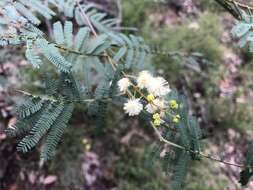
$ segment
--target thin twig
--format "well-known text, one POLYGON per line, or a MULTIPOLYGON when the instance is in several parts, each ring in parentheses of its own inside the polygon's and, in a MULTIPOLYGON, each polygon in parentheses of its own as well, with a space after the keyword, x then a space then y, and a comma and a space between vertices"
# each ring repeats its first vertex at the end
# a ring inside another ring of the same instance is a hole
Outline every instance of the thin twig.
POLYGON ((117 27, 121 27, 120 26, 122 22, 122 4, 121 0, 117 0, 116 3, 117 3, 118 11, 118 18, 117 27))
POLYGON ((170 141, 169 141, 163 137, 157 128, 157 127, 154 126, 152 122, 150 122, 150 123, 152 127, 156 133, 160 141, 164 143, 174 147, 191 153, 211 160, 214 161, 227 165, 233 166, 241 168, 245 168, 247 167, 242 164, 232 163, 231 162, 223 161, 222 159, 213 157, 209 155, 207 155, 201 152, 195 151, 194 151, 183 146, 177 144, 170 141))
MULTIPOLYGON (((107 102, 108 101, 113 101, 111 100, 115 97, 119 97, 123 95, 122 93, 118 94, 117 94, 112 97, 108 98, 98 98, 100 99, 96 98, 91 99, 77 100, 72 100, 64 99, 63 98, 64 102, 75 103, 89 103, 97 101, 103 101, 107 102)), ((17 89, 13 89, 13 90, 26 96, 29 96, 35 98, 40 98, 44 100, 54 101, 57 102, 61 102, 61 100, 59 101, 58 99, 54 99, 53 97, 44 96, 44 97, 31 94, 31 93, 21 90, 17 89)))
POLYGON ((240 9, 238 12, 238 8, 245 10, 251 15, 251 12, 253 12, 253 6, 250 6, 246 4, 244 4, 234 0, 215 0, 216 2, 224 8, 233 16, 237 19, 243 19, 241 18, 241 14, 240 9))
MULTIPOLYGON (((46 18, 45 21, 48 31, 50 39, 51 38, 53 37, 53 31, 52 26, 50 20, 46 18)), ((44 2, 47 7, 48 7, 48 0, 47 0, 44 2)))
POLYGON ((130 31, 136 32, 140 31, 136 28, 134 27, 130 27, 116 26, 118 27, 114 27, 113 30, 120 31, 130 31))
POLYGON ((88 54, 84 53, 74 50, 64 47, 54 43, 51 44, 54 44, 55 47, 63 51, 65 51, 69 53, 73 53, 74 54, 85 57, 89 57, 93 56, 94 58, 94 56, 99 57, 107 57, 106 55, 102 54, 88 54))
POLYGON ((82 8, 80 4, 80 0, 76 0, 77 5, 80 10, 82 15, 85 19, 89 27, 94 35, 95 36, 97 36, 97 34, 91 22, 90 21, 90 20, 82 8))

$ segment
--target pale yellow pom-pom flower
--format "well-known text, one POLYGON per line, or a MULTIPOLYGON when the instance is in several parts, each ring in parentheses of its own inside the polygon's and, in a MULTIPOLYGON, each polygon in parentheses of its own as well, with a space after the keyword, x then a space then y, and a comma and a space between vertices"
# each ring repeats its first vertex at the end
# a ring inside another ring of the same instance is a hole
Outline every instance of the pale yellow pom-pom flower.
POLYGON ((130 85, 131 87, 131 83, 129 79, 127 78, 123 78, 119 80, 117 84, 119 88, 120 92, 126 92, 126 91, 129 87, 130 85))
POLYGON ((150 79, 148 84, 147 87, 148 92, 154 95, 155 96, 159 96, 159 97, 167 95, 171 91, 170 87, 168 83, 165 79, 161 77, 158 77, 154 78, 154 77, 150 79))
POLYGON ((150 82, 153 77, 150 73, 149 71, 143 70, 145 71, 141 71, 138 76, 137 81, 137 86, 141 89, 147 88, 150 82))
POLYGON ((130 99, 124 104, 124 108, 123 108, 128 115, 131 116, 139 115, 142 110, 143 110, 143 105, 141 104, 139 99, 130 99))

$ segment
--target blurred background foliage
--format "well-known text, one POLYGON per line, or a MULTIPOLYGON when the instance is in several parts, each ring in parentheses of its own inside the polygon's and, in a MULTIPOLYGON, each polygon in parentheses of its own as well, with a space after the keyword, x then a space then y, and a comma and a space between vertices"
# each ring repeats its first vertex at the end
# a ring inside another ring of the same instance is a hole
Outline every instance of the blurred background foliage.
MULTIPOLYGON (((125 33, 134 33, 144 37, 145 41, 155 49, 152 66, 170 82, 171 86, 186 96, 193 115, 197 117, 206 138, 204 139, 206 151, 220 156, 227 160, 241 162, 243 161, 243 155, 247 149, 247 143, 253 136, 252 130, 253 116, 253 56, 245 50, 239 50, 236 46, 236 42, 231 39, 229 32, 235 20, 212 0, 193 0, 191 5, 187 6, 180 0, 167 0, 159 2, 148 0, 95 1, 90 1, 113 15, 118 16, 121 20, 121 27, 127 27, 125 33)), ((80 107, 76 110, 71 121, 71 126, 65 135, 65 141, 60 145, 55 159, 40 169, 38 161, 38 152, 33 152, 27 155, 21 155, 15 152, 15 142, 0 135, 0 189, 16 190, 37 189, 82 189, 101 190, 106 189, 135 190, 139 189, 148 190, 152 189, 159 190, 168 189, 171 178, 161 171, 158 159, 149 165, 150 156, 149 149, 156 140, 152 130, 149 130, 142 120, 130 119, 119 110, 115 113, 115 107, 112 105, 108 114, 108 119, 102 131, 98 132, 94 122, 88 117, 84 108, 80 107)), ((8 101, 8 94, 4 90, 7 77, 10 88, 26 89, 35 94, 41 92, 43 85, 40 81, 48 71, 53 71, 48 66, 42 69, 42 74, 26 65, 21 55, 14 49, 7 50, 1 49, 1 78, 3 78, 1 93, 1 125, 0 129, 4 129, 13 119, 11 102, 19 101, 18 97, 8 101), (18 70, 14 73, 13 64, 18 70)), ((188 175, 185 190, 202 190, 241 189, 237 181, 239 173, 238 169, 203 160, 203 161, 192 166, 188 175)), ((253 189, 252 183, 247 189, 253 189)))

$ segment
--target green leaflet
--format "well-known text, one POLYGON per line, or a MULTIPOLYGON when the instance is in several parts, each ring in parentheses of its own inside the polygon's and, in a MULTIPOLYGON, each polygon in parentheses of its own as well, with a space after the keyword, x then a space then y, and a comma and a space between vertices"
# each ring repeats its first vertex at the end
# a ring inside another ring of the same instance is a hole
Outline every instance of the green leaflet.
POLYGON ((100 53, 104 51, 105 50, 110 47, 110 44, 106 43, 108 38, 109 37, 105 34, 101 34, 103 35, 100 35, 90 40, 90 41, 87 47, 87 54, 95 54, 95 55, 100 53))
POLYGON ((146 63, 147 55, 149 53, 149 49, 147 45, 145 44, 143 39, 139 37, 131 35, 129 37, 123 34, 116 35, 111 33, 110 36, 113 40, 113 41, 119 48, 118 52, 114 55, 116 61, 122 61, 124 64, 126 69, 135 68, 133 69, 141 70, 143 69, 146 63))
POLYGON ((64 14, 68 17, 72 18, 74 15, 75 3, 76 5, 75 1, 71 0, 67 0, 64 4, 63 6, 64 8, 64 14))
POLYGON ((34 16, 30 10, 28 9, 22 4, 18 2, 14 2, 16 3, 14 5, 17 10, 18 11, 29 20, 34 24, 36 25, 40 24, 40 20, 35 16, 34 16))
MULTIPOLYGON (((38 37, 43 37, 45 34, 39 29, 35 26, 31 24, 27 23, 24 29, 30 32, 31 36, 33 33, 36 37, 40 36, 38 37)), ((26 32, 24 31, 23 31, 24 33, 26 32)))
POLYGON ((243 11, 241 9, 243 17, 242 20, 238 21, 237 22, 233 28, 232 28, 231 32, 232 36, 238 39, 239 39, 238 46, 241 48, 247 45, 248 43, 249 47, 249 51, 252 52, 253 50, 253 20, 251 15, 248 15, 243 11))
POLYGON ((175 167, 175 172, 173 177, 174 179, 171 185, 171 189, 176 190, 182 190, 184 185, 185 179, 187 174, 187 170, 190 162, 191 161, 191 157, 188 152, 182 151, 179 158, 177 163, 175 167))
POLYGON ((133 49, 137 51, 134 51, 134 55, 135 54, 133 59, 132 62, 134 63, 131 63, 135 66, 137 65, 140 54, 139 48, 140 46, 139 38, 133 35, 130 35, 130 38, 132 42, 132 46, 130 47, 135 48, 133 49))
POLYGON ((56 43, 60 45, 63 45, 65 40, 64 37, 63 29, 62 26, 61 22, 57 21, 59 22, 54 23, 53 26, 53 32, 55 40, 56 43))
POLYGON ((53 76, 52 76, 48 74, 46 74, 44 78, 45 84, 45 86, 46 94, 50 96, 56 95, 58 92, 59 84, 59 80, 54 79, 53 76))
MULTIPOLYGON (((35 29, 36 27, 32 26, 34 25, 38 25, 41 23, 40 19, 51 19, 55 14, 48 6, 44 5, 44 1, 40 0, 33 1, 31 0, 18 0, 12 3, 9 1, 5 0, 1 0, 1 9, 5 11, 0 15, 0 31, 3 33, 7 32, 8 27, 10 24, 10 22, 17 23, 21 23, 25 27, 29 25, 29 27, 35 29), (39 14, 43 16, 43 17, 38 18, 39 14)), ((16 44, 16 42, 12 42, 9 44, 16 44)), ((20 28, 22 32, 22 30, 24 28, 20 28)), ((32 31, 36 33, 35 30, 32 31)))
POLYGON ((85 62, 83 63, 81 69, 83 70, 84 80, 85 85, 87 93, 90 93, 92 88, 93 83, 92 82, 90 79, 91 79, 92 75, 91 71, 92 65, 93 61, 92 63, 93 58, 91 57, 86 58, 83 62, 85 62))
POLYGON ((75 18, 76 22, 81 26, 84 25, 88 25, 84 17, 83 19, 83 15, 82 10, 85 14, 89 16, 89 18, 92 23, 99 31, 103 32, 107 32, 116 26, 117 22, 117 18, 110 19, 106 19, 107 14, 98 12, 94 7, 94 6, 87 4, 88 5, 84 4, 81 5, 82 11, 80 9, 73 0, 48 0, 49 4, 57 8, 59 12, 63 13, 66 17, 75 18))
POLYGON ((18 107, 16 112, 18 115, 17 121, 15 125, 9 126, 6 130, 7 135, 13 137, 23 136, 23 135, 27 134, 36 123, 41 116, 41 115, 48 105, 48 102, 45 101, 38 97, 30 97, 32 98, 28 98, 23 104, 18 107), (40 107, 39 102, 43 101, 43 105, 40 107), (27 113, 27 109, 32 110, 28 112, 27 113))
POLYGON ((107 109, 108 105, 107 101, 101 99, 106 99, 109 97, 109 93, 110 87, 109 82, 105 80, 106 81, 102 81, 98 86, 95 91, 95 99, 97 99, 94 103, 90 105, 92 107, 89 107, 89 113, 95 116, 95 121, 97 129, 96 131, 97 133, 101 133, 104 129, 106 125, 106 121, 107 109))
POLYGON ((59 93, 68 100, 71 101, 75 102, 76 101, 80 101, 83 97, 82 95, 83 93, 79 84, 75 78, 74 77, 72 73, 64 74, 66 73, 61 73, 60 80, 58 86, 58 93, 59 93))
POLYGON ((66 21, 64 25, 64 31, 65 43, 67 46, 67 47, 71 48, 73 45, 73 26, 72 22, 68 21, 66 21))
POLYGON ((19 0, 22 4, 32 8, 32 9, 36 11, 40 14, 44 16, 45 18, 49 19, 53 18, 51 17, 55 15, 55 14, 51 9, 44 5, 39 1, 23 0, 19 0))
POLYGON ((106 74, 105 65, 109 65, 107 64, 103 65, 103 64, 98 57, 92 56, 87 56, 89 57, 82 58, 78 58, 73 68, 73 72, 77 75, 80 76, 81 79, 79 79, 84 81, 84 85, 86 89, 86 92, 91 93, 92 87, 98 83, 93 79, 98 78, 104 79, 104 78, 106 74), (95 71, 95 75, 94 73, 95 71))
POLYGON ((106 77, 111 81, 109 84, 110 85, 109 96, 111 98, 113 98, 114 95, 118 93, 117 92, 118 88, 117 83, 120 79, 122 76, 123 66, 121 65, 119 65, 117 69, 113 74, 114 75, 110 75, 106 77))
POLYGON ((33 148, 45 137, 46 141, 42 141, 43 146, 41 154, 41 161, 43 162, 49 159, 54 155, 56 146, 60 140, 63 133, 67 126, 68 121, 71 117, 74 106, 74 102, 81 100, 81 91, 79 87, 77 82, 71 73, 61 73, 59 80, 54 80, 48 81, 49 79, 46 80, 46 88, 52 88, 48 95, 52 95, 50 97, 46 97, 42 98, 29 95, 26 101, 17 108, 18 118, 16 125, 9 127, 5 132, 10 136, 15 136, 26 135, 18 144, 17 148, 19 151, 26 152, 30 151, 33 148))
POLYGON ((25 152, 23 153, 27 152, 36 146, 36 145, 46 133, 50 128, 52 126, 56 119, 62 111, 64 107, 62 104, 57 105, 55 104, 49 104, 45 110, 43 112, 40 118, 37 122, 31 129, 28 135, 21 140, 18 145, 17 149, 20 151, 25 152))
POLYGON ((18 137, 27 133, 32 128, 29 125, 29 123, 25 121, 21 120, 17 120, 16 124, 8 127, 5 131, 6 134, 10 137, 18 137))
POLYGON ((46 58, 63 72, 69 72, 72 64, 67 61, 65 59, 60 53, 56 47, 52 44, 50 44, 44 39, 38 39, 36 42, 37 47, 41 49, 43 53, 43 54, 46 58))
POLYGON ((86 44, 90 34, 90 29, 86 27, 81 27, 83 28, 80 28, 75 38, 75 50, 82 52, 83 52, 82 47, 84 47, 85 43, 86 44))
POLYGON ((57 44, 61 45, 65 44, 68 48, 71 48, 73 45, 73 26, 72 22, 68 21, 67 20, 64 24, 64 30, 62 25, 59 21, 53 24, 54 37, 57 44))
MULTIPOLYGON (((200 140, 202 136, 201 131, 201 130, 197 121, 196 118, 194 118, 190 116, 188 116, 188 122, 189 134, 191 142, 191 149, 195 151, 196 152, 200 152, 201 150, 201 145, 200 140)), ((194 157, 196 156, 194 155, 193 155, 194 157)))
POLYGON ((232 32, 231 30, 232 35, 237 37, 239 38, 246 34, 252 27, 253 26, 249 23, 241 22, 237 22, 235 27, 233 27, 232 32))
POLYGON ((25 55, 28 60, 33 66, 33 67, 38 68, 42 65, 42 62, 39 56, 33 46, 33 41, 29 40, 27 42, 27 47, 25 55))
POLYGON ((94 69, 97 73, 98 76, 99 74, 99 77, 103 77, 104 79, 105 75, 105 67, 103 63, 102 63, 98 57, 92 57, 91 60, 90 67, 94 69))
POLYGON ((74 105, 72 104, 66 104, 63 109, 62 111, 57 118, 52 126, 50 131, 47 136, 42 148, 41 156, 40 157, 42 162, 44 162, 50 159, 54 156, 56 149, 57 146, 60 141, 63 134, 67 127, 67 124, 69 120, 71 117, 74 107, 74 105))
POLYGON ((47 1, 53 5, 58 8, 59 12, 64 12, 64 10, 65 0, 49 0, 47 1))
POLYGON ((65 108, 65 104, 55 104, 47 103, 47 105, 39 111, 41 112, 39 117, 36 122, 35 121, 32 128, 25 128, 25 124, 29 124, 24 121, 20 121, 20 125, 19 123, 17 123, 17 127, 14 127, 10 128, 9 133, 11 135, 16 135, 21 134, 25 132, 29 132, 29 134, 20 141, 22 142, 19 143, 17 148, 19 151, 26 152, 33 148, 47 132, 49 129, 55 125, 60 125, 65 122, 61 117, 62 120, 57 120, 58 123, 56 123, 56 120, 60 114, 63 114, 65 108))
POLYGON ((97 29, 102 32, 106 32, 111 31, 109 30, 115 28, 116 24, 117 26, 118 20, 116 18, 110 19, 104 19, 106 20, 100 19, 96 19, 101 17, 98 16, 100 15, 95 15, 91 17, 92 22, 97 29))
POLYGON ((145 152, 147 156, 147 158, 145 160, 145 166, 146 164, 149 168, 150 167, 158 160, 160 160, 160 155, 164 147, 162 143, 152 143, 147 149, 145 152))
POLYGON ((121 47, 117 53, 115 54, 113 58, 115 62, 121 61, 119 60, 124 56, 127 51, 127 48, 125 47, 121 47))
POLYGON ((112 74, 106 77, 105 80, 100 83, 97 87, 95 91, 95 99, 96 101, 89 105, 89 114, 94 116, 95 118, 97 128, 97 132, 100 133, 101 133, 106 126, 107 120, 106 122, 107 114, 108 103, 107 99, 109 98, 113 98, 113 95, 116 93, 117 89, 117 82, 119 79, 121 75, 122 67, 118 67, 118 69, 112 74))
POLYGON ((40 97, 34 97, 36 98, 31 98, 27 99, 27 101, 18 108, 17 113, 18 113, 20 118, 24 118, 28 117, 36 112, 40 110, 45 102, 45 101, 39 98, 40 97))

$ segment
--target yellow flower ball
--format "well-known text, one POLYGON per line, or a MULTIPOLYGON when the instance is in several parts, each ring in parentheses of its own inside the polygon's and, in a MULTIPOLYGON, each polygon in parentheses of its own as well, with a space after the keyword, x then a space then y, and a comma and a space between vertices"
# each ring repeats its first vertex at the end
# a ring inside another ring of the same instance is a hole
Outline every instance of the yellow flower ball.
POLYGON ((154 122, 155 127, 156 126, 160 126, 161 122, 161 120, 159 119, 155 119, 154 122))
POLYGON ((153 94, 149 94, 147 97, 147 101, 150 102, 154 101, 155 98, 153 94))
POLYGON ((92 150, 91 149, 91 145, 90 144, 86 144, 85 146, 85 150, 88 151, 92 150))
POLYGON ((178 109, 179 106, 176 100, 171 100, 169 103, 170 108, 173 109, 178 109))
POLYGON ((172 123, 179 123, 179 118, 175 117, 174 117, 172 121, 174 122, 172 123))
POLYGON ((153 119, 156 120, 160 120, 160 115, 157 113, 153 115, 153 119))

